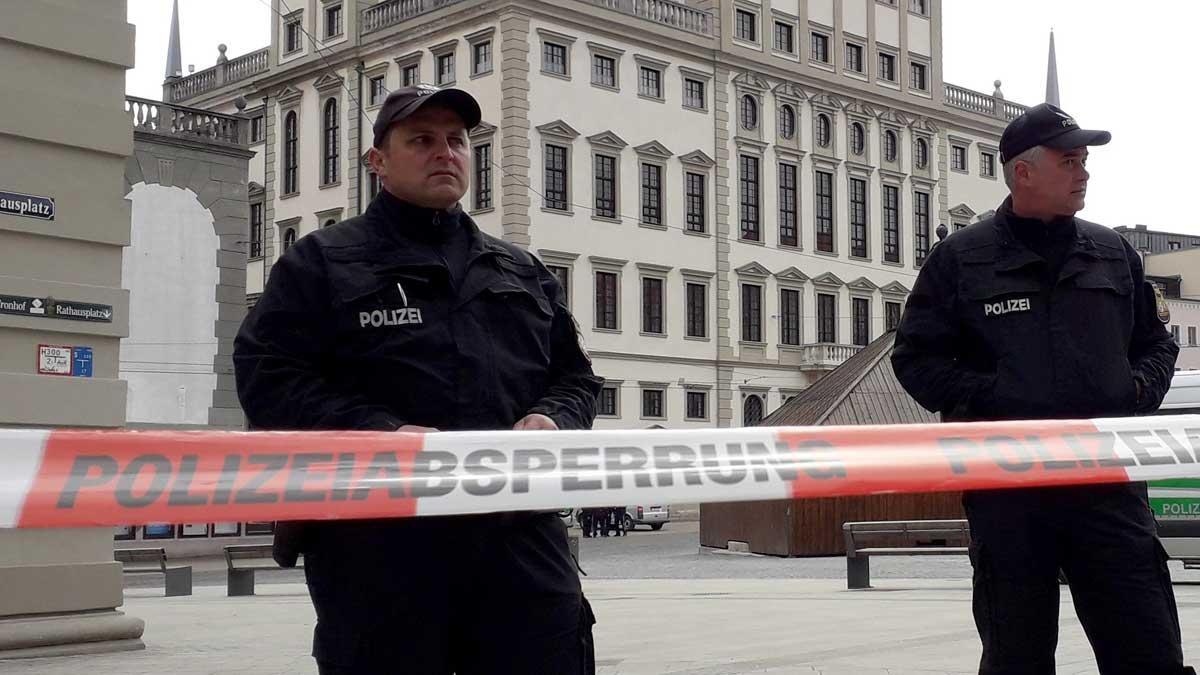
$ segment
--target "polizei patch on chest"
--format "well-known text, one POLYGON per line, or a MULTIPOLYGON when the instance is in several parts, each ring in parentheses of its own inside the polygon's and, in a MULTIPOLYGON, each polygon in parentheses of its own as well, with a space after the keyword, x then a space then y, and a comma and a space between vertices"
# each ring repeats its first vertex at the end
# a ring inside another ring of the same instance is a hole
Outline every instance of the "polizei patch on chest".
POLYGON ((378 328, 385 326, 396 326, 418 324, 423 323, 420 309, 407 307, 403 308, 376 310, 369 312, 359 312, 360 327, 365 328, 369 327, 378 328))
POLYGON ((1014 298, 1003 301, 984 304, 984 312, 985 316, 997 316, 1017 312, 1027 312, 1031 310, 1031 302, 1030 298, 1014 298))

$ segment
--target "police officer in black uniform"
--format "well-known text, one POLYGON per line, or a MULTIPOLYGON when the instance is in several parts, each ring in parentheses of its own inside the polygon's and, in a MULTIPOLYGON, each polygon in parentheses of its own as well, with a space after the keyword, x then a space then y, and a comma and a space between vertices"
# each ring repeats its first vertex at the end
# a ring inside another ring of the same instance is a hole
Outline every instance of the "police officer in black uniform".
MULTIPOLYGON (((1156 313, 1155 294, 1136 251, 1114 230, 1074 217, 1085 204, 1088 147, 1108 143, 1109 132, 1083 130, 1061 109, 1047 103, 1030 109, 1006 127, 1000 146, 1005 178, 1011 193, 993 216, 949 236, 926 259, 898 329, 892 363, 901 383, 916 400, 948 421, 1118 417, 1153 412, 1167 391, 1178 350, 1156 313)), ((1092 645, 1102 675, 1177 675, 1194 672, 1182 662, 1180 627, 1164 550, 1158 540, 1145 483, 969 492, 963 498, 971 529, 975 619, 983 645, 980 675, 1042 675, 1054 673, 1059 603, 1058 570, 1064 570, 1080 621, 1092 645)))
MULTIPOLYGON (((482 233, 458 203, 468 188, 468 130, 480 122, 480 106, 466 91, 419 86, 391 92, 377 116, 369 159, 384 188, 362 215, 300 238, 274 265, 264 292, 237 335, 234 358, 240 399, 253 429, 414 431, 590 428, 601 381, 593 375, 559 282, 526 250, 482 233)), ((472 675, 549 673, 571 675, 595 672, 590 628, 595 621, 582 595, 577 569, 568 551, 565 527, 555 512, 385 520, 284 524, 276 538, 276 559, 288 566, 302 552, 308 585, 317 616, 313 651, 321 673, 472 675)))

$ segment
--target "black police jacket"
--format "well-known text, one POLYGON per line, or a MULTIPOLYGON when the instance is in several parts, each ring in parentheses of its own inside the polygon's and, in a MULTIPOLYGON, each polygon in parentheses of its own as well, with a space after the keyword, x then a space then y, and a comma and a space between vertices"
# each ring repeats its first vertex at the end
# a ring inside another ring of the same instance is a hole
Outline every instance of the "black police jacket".
POLYGON ((1157 315, 1153 286, 1144 279, 1143 266, 1135 250, 1114 230, 1076 218, 1074 238, 1068 245, 1056 281, 1047 272, 1046 261, 1015 238, 1010 227, 1011 206, 1007 199, 994 216, 953 234, 935 247, 921 270, 898 329, 892 359, 893 369, 905 389, 923 406, 950 421, 1124 416, 1156 410, 1168 388, 1179 350, 1157 315))
MULTIPOLYGON (((262 296, 246 317, 235 340, 233 357, 239 397, 251 428, 266 430, 394 430, 407 423, 445 430, 507 430, 528 413, 543 413, 564 429, 590 429, 602 380, 594 376, 560 285, 543 264, 523 249, 482 233, 462 211, 436 211, 415 207, 382 192, 362 215, 302 237, 273 266, 262 296), (446 260, 447 247, 430 235, 454 227, 454 220, 466 233, 465 260, 446 260)), ((276 553, 292 563, 304 543, 277 536, 276 553)))

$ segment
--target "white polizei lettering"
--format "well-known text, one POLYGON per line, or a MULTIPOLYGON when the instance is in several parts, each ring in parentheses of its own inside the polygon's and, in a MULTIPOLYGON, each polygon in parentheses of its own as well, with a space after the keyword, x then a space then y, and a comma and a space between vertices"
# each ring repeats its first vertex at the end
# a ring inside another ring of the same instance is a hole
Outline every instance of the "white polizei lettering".
POLYGON ((1001 315, 1016 312, 1025 312, 1031 310, 1031 302, 1029 298, 1018 298, 992 303, 984 303, 984 310, 985 316, 990 316, 1001 315))
POLYGON ((371 323, 371 312, 360 312, 359 315, 360 327, 364 328, 371 323))
POLYGON ((383 312, 379 310, 376 310, 371 313, 371 322, 372 326, 377 328, 384 325, 384 316, 383 312))
POLYGON ((387 310, 374 310, 370 312, 359 312, 359 321, 361 329, 370 326, 376 328, 384 326, 398 326, 424 323, 420 309, 407 307, 387 310))

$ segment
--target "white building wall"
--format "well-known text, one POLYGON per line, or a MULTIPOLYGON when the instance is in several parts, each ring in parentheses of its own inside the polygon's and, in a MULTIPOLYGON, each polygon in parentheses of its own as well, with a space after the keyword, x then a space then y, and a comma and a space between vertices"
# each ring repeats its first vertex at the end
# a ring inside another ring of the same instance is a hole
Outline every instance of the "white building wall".
POLYGON ((1167 330, 1178 327, 1180 352, 1176 364, 1177 369, 1186 370, 1195 370, 1200 369, 1200 302, 1185 300, 1168 299, 1167 302, 1171 315, 1167 330))
MULTIPOLYGON (((876 14, 875 19, 876 37, 878 41, 895 48, 899 48, 899 13, 897 9, 877 2, 872 2, 876 14)), ((906 73, 897 72, 897 76, 906 76, 906 73)), ((876 62, 872 60, 872 65, 876 62)))
POLYGON ((930 19, 910 12, 907 18, 908 39, 907 48, 911 52, 928 57, 932 55, 931 24, 930 19))
MULTIPOLYGON (((834 24, 834 0, 808 0, 808 20, 832 27, 834 24)), ((803 39, 800 44, 804 45, 807 44, 807 39, 803 39)), ((807 32, 802 30, 802 35, 807 32)))
POLYGON ((186 189, 138 183, 127 197, 132 203, 131 242, 124 252, 122 278, 130 290, 130 334, 121 344, 120 377, 128 382, 127 419, 132 423, 206 425, 217 378, 212 365, 218 348, 212 331, 219 312, 215 294, 217 279, 216 251, 219 245, 212 214, 201 206, 194 193, 186 189))

